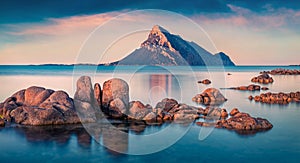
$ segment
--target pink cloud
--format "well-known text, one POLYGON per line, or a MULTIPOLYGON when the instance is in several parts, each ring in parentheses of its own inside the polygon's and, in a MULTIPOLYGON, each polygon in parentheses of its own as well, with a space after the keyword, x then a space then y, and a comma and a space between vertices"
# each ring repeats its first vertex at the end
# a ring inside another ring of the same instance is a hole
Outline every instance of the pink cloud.
POLYGON ((89 31, 109 20, 116 16, 120 14, 121 13, 114 12, 110 12, 112 13, 106 13, 91 15, 86 15, 76 16, 61 18, 49 18, 44 22, 38 23, 22 24, 22 29, 19 24, 18 26, 14 25, 8 25, 18 30, 15 32, 10 32, 10 34, 17 35, 59 35, 70 34, 74 32, 75 31, 83 30, 87 30, 89 31))

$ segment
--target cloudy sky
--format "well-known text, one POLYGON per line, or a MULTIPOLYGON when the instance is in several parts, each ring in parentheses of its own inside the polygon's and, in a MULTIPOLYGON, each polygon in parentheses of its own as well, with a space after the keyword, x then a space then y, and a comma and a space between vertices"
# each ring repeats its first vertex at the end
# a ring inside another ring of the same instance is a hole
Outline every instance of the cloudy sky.
POLYGON ((106 54, 100 62, 114 61, 120 59, 133 50, 147 37, 147 31, 154 25, 159 23, 170 22, 170 31, 190 41, 195 41, 213 53, 222 51, 229 55, 236 64, 241 65, 277 65, 300 64, 299 56, 300 52, 300 3, 292 0, 280 1, 275 0, 257 1, 201 0, 186 2, 181 0, 135 1, 130 0, 126 1, 122 0, 107 1, 91 0, 84 1, 80 0, 29 0, 25 1, 11 0, 9 1, 0 1, 0 64, 34 64, 57 63, 71 64, 76 63, 83 45, 95 30, 101 30, 100 26, 107 25, 110 20, 115 20, 117 16, 121 14, 122 23, 116 24, 110 23, 101 38, 95 42, 93 46, 105 46, 106 54), (202 30, 189 30, 188 24, 178 20, 178 15, 168 16, 165 11, 145 14, 123 14, 144 9, 157 9, 170 11, 180 14, 198 24, 202 30), (115 48, 107 47, 108 41, 120 28, 135 29, 117 41, 109 42, 115 48), (201 42, 202 38, 198 37, 200 43, 192 37, 199 35, 204 32, 212 43, 214 48, 201 42), (144 22, 150 27, 139 26, 144 22), (130 28, 127 24, 131 24, 130 28))

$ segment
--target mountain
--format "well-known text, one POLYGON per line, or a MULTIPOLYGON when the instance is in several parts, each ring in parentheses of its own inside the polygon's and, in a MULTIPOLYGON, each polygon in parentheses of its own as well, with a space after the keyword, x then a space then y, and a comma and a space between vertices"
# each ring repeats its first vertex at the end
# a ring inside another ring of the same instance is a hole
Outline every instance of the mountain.
POLYGON ((233 66, 235 65, 231 60, 225 53, 221 52, 214 55, 195 43, 184 40, 180 36, 172 34, 163 28, 157 25, 155 25, 150 32, 147 39, 142 43, 140 47, 124 58, 116 62, 120 65, 162 65, 169 66, 180 65, 203 66, 216 66, 220 65, 229 66, 233 66))

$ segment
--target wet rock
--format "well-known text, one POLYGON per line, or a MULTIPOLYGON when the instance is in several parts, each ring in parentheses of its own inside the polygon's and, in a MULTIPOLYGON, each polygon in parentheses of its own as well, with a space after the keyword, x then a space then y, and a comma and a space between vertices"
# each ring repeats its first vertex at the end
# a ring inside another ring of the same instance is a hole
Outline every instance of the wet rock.
POLYGON ((192 99, 193 101, 198 103, 202 103, 206 105, 218 105, 223 103, 228 100, 221 94, 221 92, 217 89, 213 88, 210 88, 206 89, 203 93, 199 94, 198 94, 194 97, 192 99))
POLYGON ((274 83, 272 82, 274 81, 272 77, 271 77, 266 73, 262 73, 262 74, 256 77, 253 77, 251 80, 251 82, 256 82, 264 84, 274 83))
POLYGON ((209 79, 205 79, 201 81, 198 81, 198 83, 207 84, 205 85, 210 84, 211 84, 211 81, 209 79))

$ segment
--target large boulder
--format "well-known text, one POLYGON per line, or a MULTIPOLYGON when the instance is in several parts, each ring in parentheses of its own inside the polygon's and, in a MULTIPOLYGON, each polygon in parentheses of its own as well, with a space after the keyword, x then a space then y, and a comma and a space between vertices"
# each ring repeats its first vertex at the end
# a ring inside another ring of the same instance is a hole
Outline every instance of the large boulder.
POLYGON ((198 94, 194 97, 192 99, 193 101, 198 103, 202 103, 206 105, 218 105, 223 103, 228 100, 221 94, 221 93, 218 89, 214 88, 209 88, 207 89, 200 94, 198 94))
POLYGON ((31 125, 43 125, 58 124, 62 124, 81 123, 76 113, 74 106, 73 100, 69 97, 67 93, 63 91, 55 91, 41 87, 33 86, 26 89, 17 92, 0 104, 0 115, 9 123, 14 122, 18 124, 31 125))
POLYGON ((97 115, 100 114, 100 109, 94 96, 94 92, 90 77, 86 76, 81 76, 77 81, 77 86, 76 91, 74 97, 74 102, 76 110, 82 122, 95 122, 97 118, 97 115))
MULTIPOLYGON (((103 86, 102 95, 102 106, 104 111, 109 114, 111 108, 110 107, 111 101, 115 100, 116 99, 120 99, 123 103, 124 104, 126 109, 125 112, 128 112, 129 102, 129 88, 128 84, 124 80, 116 78, 114 78, 104 82, 103 86)), ((119 112, 123 112, 122 109, 122 108, 118 108, 114 107, 114 111, 117 109, 119 109, 119 112)))

